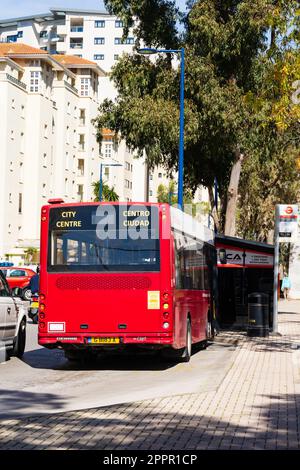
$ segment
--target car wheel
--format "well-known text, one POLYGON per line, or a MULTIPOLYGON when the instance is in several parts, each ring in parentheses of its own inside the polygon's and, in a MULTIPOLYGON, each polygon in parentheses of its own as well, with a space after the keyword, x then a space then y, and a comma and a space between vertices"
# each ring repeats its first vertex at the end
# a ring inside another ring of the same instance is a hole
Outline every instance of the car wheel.
POLYGON ((29 301, 31 298, 31 290, 28 288, 24 288, 23 291, 22 295, 23 299, 29 301))
POLYGON ((20 358, 22 358, 24 353, 26 341, 26 321, 27 320, 23 319, 20 324, 17 336, 16 336, 12 353, 11 355, 20 358))

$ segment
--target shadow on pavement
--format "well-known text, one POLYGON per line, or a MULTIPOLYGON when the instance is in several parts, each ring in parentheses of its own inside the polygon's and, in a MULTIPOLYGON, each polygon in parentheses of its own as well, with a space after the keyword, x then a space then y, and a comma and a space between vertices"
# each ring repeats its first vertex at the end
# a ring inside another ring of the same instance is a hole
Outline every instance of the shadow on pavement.
POLYGON ((25 391, 11 390, 7 390, 0 389, 0 401, 1 419, 5 419, 5 410, 9 409, 9 414, 10 420, 13 415, 20 416, 20 412, 23 414, 30 413, 34 407, 35 412, 43 412, 46 403, 51 409, 56 410, 64 409, 63 408, 66 402, 62 398, 50 393, 36 393, 25 391))
POLYGON ((89 370, 93 371, 102 370, 139 371, 160 371, 169 369, 175 366, 176 362, 161 357, 158 353, 150 352, 145 353, 141 352, 136 354, 124 352, 122 353, 103 353, 95 358, 90 360, 77 362, 69 361, 65 358, 63 350, 49 350, 40 348, 35 350, 29 351, 24 354, 22 361, 31 367, 36 369, 53 370, 70 370, 68 371, 89 370))
MULTIPOLYGON (((9 442, 3 431, 0 436, 0 449, 38 449, 125 450, 139 449, 156 450, 236 449, 260 450, 267 449, 300 449, 300 444, 297 432, 299 423, 295 410, 299 407, 300 395, 277 394, 273 396, 263 395, 270 405, 255 407, 261 423, 265 422, 264 426, 257 427, 256 419, 247 425, 237 424, 235 420, 205 415, 197 415, 196 408, 194 413, 180 411, 180 406, 175 406, 173 411, 165 402, 161 405, 156 401, 121 405, 36 417, 15 420, 11 423, 0 422, 1 427, 10 431, 9 442)), ((186 398, 182 398, 181 406, 183 406, 186 398)), ((42 399, 37 394, 36 399, 42 399)))

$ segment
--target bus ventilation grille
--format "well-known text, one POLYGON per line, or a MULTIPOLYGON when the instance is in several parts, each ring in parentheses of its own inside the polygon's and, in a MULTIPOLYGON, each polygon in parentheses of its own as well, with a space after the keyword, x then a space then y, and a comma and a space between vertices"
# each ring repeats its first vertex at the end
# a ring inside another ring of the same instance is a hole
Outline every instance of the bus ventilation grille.
POLYGON ((75 290, 81 289, 86 290, 109 289, 146 289, 150 288, 151 284, 151 280, 146 277, 126 278, 128 277, 108 277, 102 278, 94 276, 74 276, 70 277, 61 277, 57 279, 56 283, 56 287, 60 289, 75 290))

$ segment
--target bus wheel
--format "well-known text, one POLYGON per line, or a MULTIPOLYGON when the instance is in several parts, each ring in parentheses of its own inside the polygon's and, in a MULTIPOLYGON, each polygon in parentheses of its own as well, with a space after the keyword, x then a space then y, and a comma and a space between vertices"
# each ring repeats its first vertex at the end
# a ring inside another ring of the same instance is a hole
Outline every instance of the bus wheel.
POLYGON ((190 319, 187 319, 187 324, 186 341, 186 345, 182 351, 180 356, 181 362, 189 362, 192 354, 192 339, 191 324, 190 319))

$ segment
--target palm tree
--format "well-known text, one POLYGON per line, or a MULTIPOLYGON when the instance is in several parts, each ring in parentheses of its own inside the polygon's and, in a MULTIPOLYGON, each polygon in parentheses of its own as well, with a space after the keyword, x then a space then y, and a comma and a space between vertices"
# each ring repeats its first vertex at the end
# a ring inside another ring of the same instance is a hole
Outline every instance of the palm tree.
MULTIPOLYGON (((110 188, 107 184, 103 184, 102 189, 102 197, 103 201, 118 201, 119 197, 117 193, 115 192, 114 187, 110 188)), ((97 181, 92 183, 93 188, 94 200, 95 202, 99 201, 99 195, 100 183, 101 182, 97 181)))
POLYGON ((31 263, 32 263, 36 260, 38 252, 38 249, 34 247, 29 247, 24 250, 25 256, 25 258, 26 262, 31 263))

